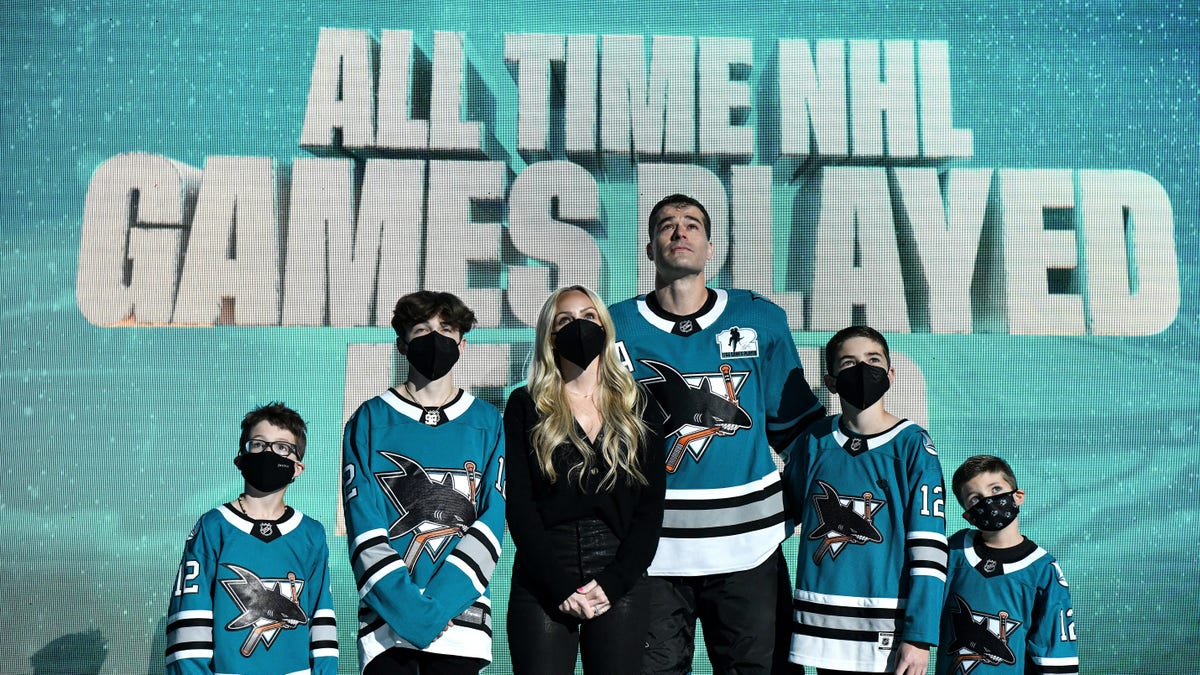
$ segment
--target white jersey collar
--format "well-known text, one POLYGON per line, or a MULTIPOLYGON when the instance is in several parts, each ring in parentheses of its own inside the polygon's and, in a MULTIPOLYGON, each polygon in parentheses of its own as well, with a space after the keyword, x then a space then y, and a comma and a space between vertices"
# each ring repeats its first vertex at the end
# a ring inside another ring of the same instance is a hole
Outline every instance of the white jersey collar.
MULTIPOLYGON (((389 389, 379 396, 385 402, 398 412, 415 421, 422 421, 425 412, 424 408, 402 397, 393 389, 389 389)), ((447 420, 451 421, 461 416, 469 409, 475 398, 464 389, 460 389, 456 397, 449 403, 441 409, 447 420)))
MULTIPOLYGON (((696 317, 689 317, 699 325, 701 330, 706 329, 715 323, 724 311, 728 303, 728 292, 724 289, 712 289, 717 297, 710 310, 696 317)), ((639 314, 651 325, 667 333, 671 333, 677 320, 662 317, 651 310, 646 301, 646 295, 637 298, 636 305, 639 314)))

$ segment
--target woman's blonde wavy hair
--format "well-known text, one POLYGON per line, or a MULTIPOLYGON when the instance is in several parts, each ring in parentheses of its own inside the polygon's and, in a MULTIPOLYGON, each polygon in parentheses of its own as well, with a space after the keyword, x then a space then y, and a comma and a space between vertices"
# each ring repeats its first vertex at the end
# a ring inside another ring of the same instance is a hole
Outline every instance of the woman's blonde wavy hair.
POLYGON ((537 321, 535 343, 527 386, 540 419, 531 432, 531 444, 541 472, 553 483, 557 480, 557 473, 551 460, 554 450, 567 441, 576 446, 582 460, 571 468, 568 475, 582 476, 601 462, 608 467, 599 484, 600 490, 611 491, 623 477, 643 485, 648 483, 639 466, 638 449, 647 436, 647 429, 641 417, 646 401, 631 375, 617 359, 612 319, 603 302, 590 288, 575 284, 553 292, 543 305, 537 321), (577 428, 553 349, 553 324, 558 298, 569 292, 584 293, 594 306, 605 335, 605 345, 599 357, 598 384, 592 401, 603 418, 602 430, 597 442, 599 453, 582 437, 577 428))

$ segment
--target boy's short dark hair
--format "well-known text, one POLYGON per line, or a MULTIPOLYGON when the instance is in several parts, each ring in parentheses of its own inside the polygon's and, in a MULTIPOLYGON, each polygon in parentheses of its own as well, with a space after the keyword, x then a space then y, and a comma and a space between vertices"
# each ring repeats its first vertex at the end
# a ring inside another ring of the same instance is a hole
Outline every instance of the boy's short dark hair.
POLYGON ((281 402, 273 402, 258 407, 252 410, 245 415, 241 423, 241 435, 239 445, 239 453, 243 452, 247 441, 250 439, 250 431, 259 423, 265 421, 275 426, 291 432, 297 438, 297 457, 302 460, 305 455, 307 424, 297 412, 281 402))
POLYGON ((395 306, 391 324, 399 339, 404 340, 407 333, 413 326, 437 316, 464 335, 476 324, 475 314, 458 297, 451 293, 422 290, 402 296, 395 306))
POLYGON ((977 455, 969 458, 954 472, 952 479, 952 489, 959 504, 963 506, 963 500, 960 491, 965 483, 984 473, 998 473, 1008 482, 1014 490, 1018 488, 1017 482, 1011 466, 1004 460, 998 457, 990 455, 977 455))
POLYGON ((660 200, 651 210, 648 221, 648 232, 651 240, 654 239, 657 224, 656 220, 659 213, 662 209, 668 206, 680 207, 685 205, 697 207, 701 212, 707 240, 711 240, 711 222, 709 214, 703 205, 697 200, 687 195, 680 193, 675 193, 660 200))
POLYGON ((832 375, 836 373, 836 365, 838 357, 838 352, 843 344, 852 338, 861 337, 869 339, 881 345, 884 357, 890 368, 891 364, 890 353, 887 341, 880 332, 868 326, 850 326, 839 331, 830 339, 825 348, 825 357, 826 371, 832 375))

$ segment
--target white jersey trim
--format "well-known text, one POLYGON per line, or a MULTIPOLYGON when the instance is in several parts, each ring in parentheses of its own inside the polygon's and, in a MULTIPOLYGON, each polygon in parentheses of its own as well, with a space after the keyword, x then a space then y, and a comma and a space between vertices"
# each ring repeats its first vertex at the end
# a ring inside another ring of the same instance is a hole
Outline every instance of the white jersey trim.
POLYGON ((299 526, 303 519, 303 514, 296 509, 292 508, 292 516, 282 521, 267 521, 247 520, 248 516, 244 516, 230 508, 225 503, 217 507, 218 513, 232 526, 246 534, 252 534, 255 523, 260 522, 271 522, 277 527, 282 535, 288 535, 299 526))
POLYGON ((171 615, 167 617, 167 623, 168 625, 182 619, 193 619, 197 618, 202 619, 206 618, 210 619, 213 618, 213 610, 184 610, 171 615))
POLYGON ((200 659, 212 659, 214 654, 214 649, 193 649, 174 652, 166 658, 165 665, 169 665, 177 661, 183 660, 200 659))
MULTIPOLYGON (((889 443, 903 430, 915 424, 911 421, 906 419, 900 422, 889 430, 881 434, 862 437, 867 442, 868 448, 872 449, 883 446, 889 443)), ((833 431, 832 436, 839 446, 843 446, 852 438, 841 430, 840 421, 841 414, 837 419, 833 421, 833 431)))
POLYGON ((725 488, 691 489, 667 489, 665 493, 665 500, 704 500, 730 498, 760 492, 781 481, 779 471, 772 471, 765 476, 749 483, 725 488))
POLYGON ((1031 660, 1040 665, 1047 666, 1069 666, 1078 665, 1078 657, 1044 657, 1030 656, 1031 660))
MULTIPOLYGON (((1013 562, 1000 564, 1004 574, 1010 574, 1025 569, 1049 553, 1039 545, 1035 550, 1020 560, 1013 562)), ((964 544, 963 553, 971 567, 975 567, 983 561, 974 548, 977 532, 970 530, 964 538, 964 544)))
MULTIPOLYGON (((693 319, 700 326, 700 330, 704 330, 713 325, 724 311, 728 303, 728 292, 724 289, 712 289, 716 295, 716 300, 712 309, 700 316, 693 319)), ((637 311, 642 318, 654 327, 666 333, 671 333, 675 325, 675 321, 662 318, 649 309, 644 295, 636 300, 637 311)))
POLYGON ((655 558, 647 571, 648 576, 701 576, 741 571, 757 567, 773 554, 787 534, 782 522, 764 529, 722 537, 694 538, 661 538, 655 558), (692 566, 685 567, 680 564, 684 561, 692 566), (669 565, 661 561, 673 561, 669 565))
MULTIPOLYGON (((377 656, 389 649, 396 647, 431 653, 482 659, 490 663, 492 659, 491 648, 491 640, 481 628, 462 626, 452 623, 447 630, 426 648, 422 650, 395 633, 390 626, 385 623, 377 629, 360 637, 357 641, 360 661, 360 667, 364 667, 377 656)), ((480 596, 475 602, 485 604, 490 610, 491 606, 488 597, 480 596)))
POLYGON ((794 599, 826 605, 846 607, 881 609, 897 609, 904 608, 906 604, 903 599, 884 597, 879 598, 825 594, 796 589, 793 594, 794 599))
MULTIPOLYGON (((421 421, 425 411, 422 407, 401 397, 391 388, 378 395, 382 400, 399 413, 415 421, 421 421)), ((476 399, 464 389, 460 389, 457 400, 442 409, 447 419, 453 420, 464 414, 476 399)))

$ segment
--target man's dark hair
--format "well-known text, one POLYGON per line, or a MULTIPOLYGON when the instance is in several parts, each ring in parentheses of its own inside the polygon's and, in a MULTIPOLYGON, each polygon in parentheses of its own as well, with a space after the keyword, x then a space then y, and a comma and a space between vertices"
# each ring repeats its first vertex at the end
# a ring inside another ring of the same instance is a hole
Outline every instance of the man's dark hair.
POLYGON ((277 427, 291 432, 297 438, 297 457, 302 460, 305 454, 307 425, 301 416, 297 412, 281 402, 273 402, 255 408, 245 415, 241 423, 241 436, 239 446, 239 453, 244 452, 246 443, 250 438, 250 431, 259 423, 265 421, 277 427))
POLYGON ((476 319, 474 314, 458 297, 451 293, 422 290, 408 294, 399 299, 394 309, 391 325, 400 340, 405 341, 405 336, 413 326, 437 316, 445 323, 450 325, 464 335, 475 325, 476 319))
POLYGON ((954 473, 952 479, 952 490, 960 505, 964 505, 962 496, 960 492, 965 483, 984 473, 992 472, 1000 474, 1011 486, 1014 490, 1018 488, 1017 482, 1011 466, 1004 460, 998 457, 990 455, 978 455, 968 458, 954 473))
POLYGON ((868 326, 850 326, 839 331, 830 339, 825 348, 826 371, 833 376, 837 371, 837 354, 844 343, 852 338, 861 337, 874 341, 881 345, 883 354, 889 366, 891 365, 890 353, 887 341, 880 332, 868 326))
POLYGON ((696 207, 700 210, 707 239, 711 240, 711 223, 709 215, 706 209, 699 201, 685 194, 678 193, 662 198, 651 210, 648 222, 648 234, 653 241, 657 227, 656 221, 660 211, 667 206, 679 207, 688 205, 696 207))

